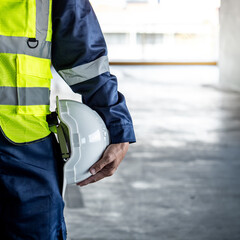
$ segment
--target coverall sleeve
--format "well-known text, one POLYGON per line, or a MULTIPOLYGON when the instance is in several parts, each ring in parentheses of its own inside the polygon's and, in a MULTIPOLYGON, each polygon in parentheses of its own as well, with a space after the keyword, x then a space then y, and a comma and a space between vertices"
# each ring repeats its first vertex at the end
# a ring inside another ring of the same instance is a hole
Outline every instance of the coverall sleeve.
POLYGON ((107 54, 107 49, 105 41, 96 16, 90 4, 89 0, 53 0, 52 25, 53 23, 52 50, 52 62, 53 66, 58 73, 66 82, 74 92, 82 95, 82 101, 98 113, 104 121, 110 133, 111 143, 129 142, 131 143, 136 141, 131 117, 126 105, 125 97, 117 90, 117 78, 109 72, 109 64, 107 54))

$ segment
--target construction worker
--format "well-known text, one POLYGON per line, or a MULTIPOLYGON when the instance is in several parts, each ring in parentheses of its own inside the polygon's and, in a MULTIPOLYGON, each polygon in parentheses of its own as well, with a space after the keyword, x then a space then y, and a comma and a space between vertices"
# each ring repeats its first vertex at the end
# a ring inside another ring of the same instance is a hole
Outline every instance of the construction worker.
POLYGON ((23 1, 15 0, 0 0, 0 124, 1 128, 0 141, 0 230, 1 234, 0 239, 9 240, 24 240, 28 239, 47 240, 66 239, 66 229, 63 214, 64 203, 61 195, 62 181, 62 165, 60 149, 53 133, 50 132, 46 118, 49 113, 49 105, 50 83, 52 77, 50 69, 51 62, 56 70, 69 85, 73 91, 82 95, 83 102, 100 114, 109 131, 111 143, 99 161, 90 168, 91 176, 78 184, 82 186, 99 180, 114 173, 127 152, 129 143, 135 142, 134 132, 130 115, 126 106, 124 96, 117 91, 117 82, 116 77, 110 74, 107 55, 107 48, 96 17, 88 0, 27 0, 23 1))

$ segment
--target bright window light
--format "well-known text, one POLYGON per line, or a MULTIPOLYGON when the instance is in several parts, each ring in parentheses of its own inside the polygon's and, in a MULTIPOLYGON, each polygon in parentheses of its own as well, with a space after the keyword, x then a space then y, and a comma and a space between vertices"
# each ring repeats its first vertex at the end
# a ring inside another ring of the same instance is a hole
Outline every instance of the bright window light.
POLYGON ((90 0, 93 6, 97 15, 108 45, 110 61, 155 61, 172 62, 170 61, 189 62, 196 61, 201 62, 218 61, 218 43, 219 21, 219 14, 220 0, 120 0, 116 1, 110 0, 90 0))

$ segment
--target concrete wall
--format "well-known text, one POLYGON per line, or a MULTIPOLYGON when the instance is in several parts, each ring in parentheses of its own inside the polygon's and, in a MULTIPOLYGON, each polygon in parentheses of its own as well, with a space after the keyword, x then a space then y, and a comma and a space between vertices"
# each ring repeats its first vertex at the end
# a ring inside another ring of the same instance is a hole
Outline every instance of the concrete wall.
POLYGON ((222 0, 220 12, 220 54, 219 58, 220 74, 220 84, 225 88, 240 91, 240 0, 222 0))

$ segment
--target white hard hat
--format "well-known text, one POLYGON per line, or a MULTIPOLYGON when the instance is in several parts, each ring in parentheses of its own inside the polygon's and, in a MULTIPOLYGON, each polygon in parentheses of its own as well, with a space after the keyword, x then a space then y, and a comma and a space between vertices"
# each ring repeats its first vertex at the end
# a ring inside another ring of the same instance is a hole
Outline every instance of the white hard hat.
POLYGON ((63 195, 67 184, 71 184, 79 182, 91 176, 89 170, 92 165, 99 160, 105 149, 110 144, 109 133, 101 117, 89 107, 79 102, 71 100, 59 100, 57 96, 57 109, 56 109, 60 123, 58 127, 58 138, 63 154, 63 158, 67 159, 64 168, 64 186, 63 195))

